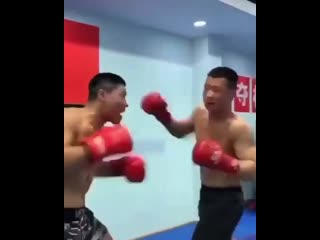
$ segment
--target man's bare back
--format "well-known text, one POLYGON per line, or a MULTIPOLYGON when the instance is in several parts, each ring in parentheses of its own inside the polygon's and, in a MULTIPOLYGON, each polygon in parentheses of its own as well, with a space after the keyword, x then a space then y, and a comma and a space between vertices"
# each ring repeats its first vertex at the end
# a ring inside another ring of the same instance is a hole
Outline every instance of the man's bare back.
MULTIPOLYGON (((195 128, 194 130, 197 142, 202 140, 209 139, 217 141, 223 148, 224 152, 236 158, 235 151, 233 147, 233 142, 235 138, 235 128, 240 125, 246 124, 244 120, 235 115, 226 120, 219 122, 209 121, 209 115, 207 110, 202 105, 195 110, 193 120, 195 128)), ((236 176, 218 170, 201 167, 201 180, 204 185, 211 187, 221 187, 240 186, 240 179, 236 176)))
MULTIPOLYGON (((83 207, 85 204, 85 195, 89 189, 93 179, 93 169, 88 160, 87 164, 80 165, 76 170, 64 172, 64 208, 72 208, 83 207)), ((96 130, 90 122, 90 118, 84 109, 80 108, 65 108, 64 113, 64 120, 65 146, 71 145, 76 146, 80 145, 81 139, 92 134, 96 130), (70 137, 67 139, 68 135, 70 137)))

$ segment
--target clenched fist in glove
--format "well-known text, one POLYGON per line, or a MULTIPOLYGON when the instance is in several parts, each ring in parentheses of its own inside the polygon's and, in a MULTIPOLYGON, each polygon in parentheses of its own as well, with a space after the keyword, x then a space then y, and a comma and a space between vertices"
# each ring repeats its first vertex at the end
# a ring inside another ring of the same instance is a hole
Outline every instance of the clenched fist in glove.
POLYGON ((240 169, 239 161, 223 152, 223 150, 220 144, 215 141, 211 140, 205 140, 197 142, 193 149, 193 159, 194 163, 198 164, 198 165, 213 169, 218 169, 225 172, 233 174, 237 174, 240 169))
POLYGON ((91 154, 91 158, 93 162, 97 162, 102 161, 103 158, 110 155, 130 152, 133 148, 133 142, 130 134, 127 128, 120 125, 113 125, 115 126, 104 127, 91 136, 88 137, 82 140, 81 143, 87 146, 91 154))
POLYGON ((106 167, 108 168, 108 172, 110 172, 112 176, 124 176, 131 182, 141 182, 144 180, 145 176, 145 163, 142 157, 138 156, 127 156, 120 159, 115 160, 111 160, 107 162, 106 167))
POLYGON ((160 94, 156 92, 152 92, 143 97, 141 104, 141 108, 147 113, 154 116, 158 121, 165 125, 169 124, 172 120, 170 112, 167 109, 167 104, 165 100, 160 94))

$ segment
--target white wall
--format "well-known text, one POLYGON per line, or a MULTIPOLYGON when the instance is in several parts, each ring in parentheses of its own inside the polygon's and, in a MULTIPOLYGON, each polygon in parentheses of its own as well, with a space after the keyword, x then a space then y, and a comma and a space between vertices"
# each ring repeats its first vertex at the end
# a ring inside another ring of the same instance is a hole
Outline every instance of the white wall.
POLYGON ((237 71, 239 75, 251 76, 255 77, 256 75, 256 60, 255 56, 249 56, 242 54, 234 52, 224 51, 222 57, 222 64, 230 67, 237 71))
POLYGON ((100 71, 106 71, 115 72, 125 78, 128 84, 128 101, 130 105, 124 118, 124 122, 131 130, 134 136, 135 143, 135 151, 144 155, 147 162, 147 177, 145 182, 141 184, 135 184, 127 183, 123 178, 113 179, 103 179, 95 180, 87 198, 87 204, 101 221, 107 225, 116 239, 125 240, 161 230, 197 219, 197 205, 200 183, 199 168, 193 165, 191 159, 191 152, 194 142, 193 136, 183 140, 176 139, 170 136, 163 127, 152 118, 144 114, 140 108, 140 101, 142 96, 149 91, 159 91, 165 96, 169 103, 170 109, 176 118, 184 118, 190 115, 194 106, 200 103, 203 84, 207 73, 211 69, 224 63, 228 57, 223 56, 220 47, 214 48, 210 47, 211 39, 206 38, 193 41, 177 36, 153 30, 118 22, 108 19, 104 19, 70 11, 65 9, 65 18, 99 26, 101 47, 100 54, 100 71))

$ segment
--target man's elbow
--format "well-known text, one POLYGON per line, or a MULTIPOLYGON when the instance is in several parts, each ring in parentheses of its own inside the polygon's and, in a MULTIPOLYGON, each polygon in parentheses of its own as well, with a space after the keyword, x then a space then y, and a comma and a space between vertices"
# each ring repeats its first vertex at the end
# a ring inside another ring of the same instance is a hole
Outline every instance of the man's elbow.
POLYGON ((252 162, 252 164, 249 170, 249 180, 251 181, 255 181, 256 179, 256 162, 252 162))
POLYGON ((180 139, 185 137, 186 135, 187 134, 179 133, 172 133, 172 137, 173 136, 176 138, 180 139))
POLYGON ((183 138, 184 137, 184 133, 183 135, 182 132, 172 129, 168 128, 167 129, 171 136, 172 136, 176 138, 183 138))
POLYGON ((249 179, 247 180, 251 181, 255 181, 256 179, 256 172, 254 169, 249 176, 249 179))
POLYGON ((251 161, 247 160, 249 161, 240 162, 240 170, 239 174, 241 179, 245 181, 255 181, 256 179, 256 163, 255 161, 251 161))
POLYGON ((181 130, 173 130, 169 131, 172 136, 176 138, 180 139, 185 137, 192 132, 192 130, 188 130, 185 129, 181 130))

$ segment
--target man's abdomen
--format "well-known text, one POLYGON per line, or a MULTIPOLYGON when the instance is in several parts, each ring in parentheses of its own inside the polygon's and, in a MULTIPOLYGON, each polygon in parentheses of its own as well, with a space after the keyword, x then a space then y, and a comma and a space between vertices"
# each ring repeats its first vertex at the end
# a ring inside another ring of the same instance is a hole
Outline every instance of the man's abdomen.
POLYGON ((64 207, 73 208, 84 207, 85 205, 85 196, 89 189, 91 185, 93 178, 90 174, 80 174, 73 176, 69 176, 67 180, 65 177, 64 184, 64 207))
POLYGON ((212 169, 201 167, 201 181, 205 186, 212 187, 229 187, 240 186, 240 179, 224 172, 212 169))

